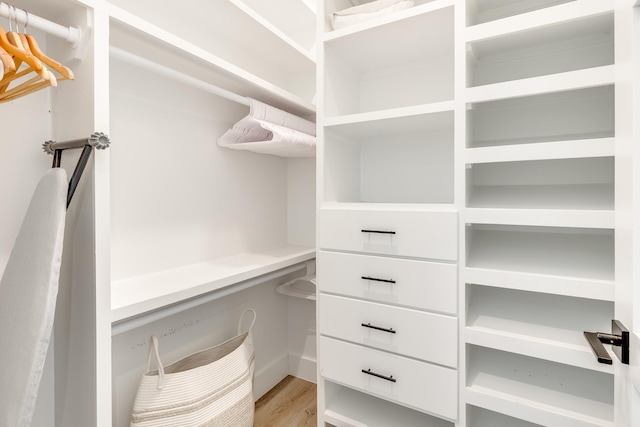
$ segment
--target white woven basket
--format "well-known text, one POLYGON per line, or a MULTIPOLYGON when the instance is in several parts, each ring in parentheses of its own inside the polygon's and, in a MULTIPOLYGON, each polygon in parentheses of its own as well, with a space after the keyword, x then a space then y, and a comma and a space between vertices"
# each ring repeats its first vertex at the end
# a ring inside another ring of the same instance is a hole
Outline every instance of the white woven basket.
POLYGON ((167 366, 163 366, 159 356, 157 337, 151 336, 147 371, 142 378, 136 397, 131 417, 130 427, 166 427, 170 426, 193 427, 208 426, 233 427, 252 427, 254 418, 253 381, 254 373, 254 349, 251 331, 257 315, 253 309, 249 309, 241 316, 238 327, 238 335, 216 346, 194 353, 167 366), (253 312, 253 319, 247 332, 241 333, 242 319, 247 312, 253 312), (152 356, 155 358, 158 370, 150 370, 152 356))

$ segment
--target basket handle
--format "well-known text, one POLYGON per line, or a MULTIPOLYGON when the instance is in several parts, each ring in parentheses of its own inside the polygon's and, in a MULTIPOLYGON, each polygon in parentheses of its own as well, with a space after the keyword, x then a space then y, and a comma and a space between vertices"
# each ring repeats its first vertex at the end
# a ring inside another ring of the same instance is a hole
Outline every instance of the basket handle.
POLYGON ((251 334, 251 333, 257 317, 257 315, 255 310, 251 308, 247 309, 247 311, 246 309, 240 317, 238 325, 238 335, 242 334, 242 328, 243 320, 245 316, 249 311, 253 314, 253 318, 251 322, 247 331, 245 331, 251 334))
POLYGON ((149 348, 147 368, 147 372, 151 371, 150 370, 151 364, 151 360, 152 356, 155 356, 155 361, 157 366, 158 372, 158 378, 157 389, 162 390, 164 386, 164 378, 165 374, 163 366, 159 355, 158 344, 158 340, 156 336, 152 334, 149 348))

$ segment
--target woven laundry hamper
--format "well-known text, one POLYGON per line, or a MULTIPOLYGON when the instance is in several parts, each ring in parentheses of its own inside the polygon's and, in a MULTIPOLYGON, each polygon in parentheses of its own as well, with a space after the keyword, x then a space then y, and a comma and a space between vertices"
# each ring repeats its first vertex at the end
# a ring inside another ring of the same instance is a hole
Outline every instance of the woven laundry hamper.
POLYGON ((159 354, 157 337, 151 336, 147 371, 143 376, 136 395, 130 423, 130 427, 166 427, 170 426, 191 427, 201 426, 240 427, 252 427, 254 418, 253 381, 254 373, 254 350, 252 336, 252 329, 256 319, 256 311, 249 309, 241 316, 238 327, 238 335, 216 346, 195 353, 163 367, 159 354), (248 311, 254 315, 247 332, 241 332, 242 320, 248 311), (153 358, 158 367, 155 371, 149 369, 153 358))

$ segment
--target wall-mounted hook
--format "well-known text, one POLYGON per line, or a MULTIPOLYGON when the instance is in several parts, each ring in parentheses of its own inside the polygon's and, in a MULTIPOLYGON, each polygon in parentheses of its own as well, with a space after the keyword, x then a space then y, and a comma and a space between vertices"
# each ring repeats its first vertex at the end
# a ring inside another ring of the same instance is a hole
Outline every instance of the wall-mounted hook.
POLYGON ((584 332, 585 337, 589 343, 591 348, 599 363, 608 364, 612 364, 612 359, 602 344, 608 344, 612 345, 612 349, 620 361, 624 364, 629 364, 629 331, 619 320, 612 320, 611 333, 593 332, 584 332))

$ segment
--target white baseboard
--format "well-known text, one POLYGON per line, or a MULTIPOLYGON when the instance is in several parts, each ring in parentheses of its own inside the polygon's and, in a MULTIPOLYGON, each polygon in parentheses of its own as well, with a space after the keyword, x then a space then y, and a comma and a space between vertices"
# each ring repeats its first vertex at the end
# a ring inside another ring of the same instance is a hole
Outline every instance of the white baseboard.
POLYGON ((289 358, 288 354, 282 354, 282 355, 268 364, 255 372, 254 385, 254 400, 258 400, 263 395, 271 389, 289 374, 289 358))
POLYGON ((303 379, 310 382, 317 383, 317 364, 316 360, 305 356, 291 355, 290 353, 289 358, 289 374, 296 377, 303 379))

